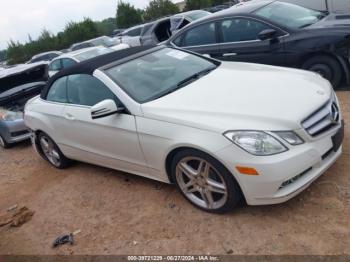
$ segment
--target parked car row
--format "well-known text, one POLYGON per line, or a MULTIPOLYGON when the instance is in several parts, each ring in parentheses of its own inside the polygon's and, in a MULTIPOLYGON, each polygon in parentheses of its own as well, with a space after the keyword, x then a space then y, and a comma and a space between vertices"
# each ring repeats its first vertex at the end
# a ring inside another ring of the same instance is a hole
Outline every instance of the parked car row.
POLYGON ((112 47, 118 45, 119 43, 116 39, 106 36, 96 38, 92 39, 79 43, 76 43, 70 46, 70 47, 71 48, 60 51, 51 51, 38 54, 32 57, 30 61, 26 62, 28 63, 44 62, 43 61, 49 62, 61 55, 74 51, 91 47, 97 47, 101 46, 106 47, 112 47))

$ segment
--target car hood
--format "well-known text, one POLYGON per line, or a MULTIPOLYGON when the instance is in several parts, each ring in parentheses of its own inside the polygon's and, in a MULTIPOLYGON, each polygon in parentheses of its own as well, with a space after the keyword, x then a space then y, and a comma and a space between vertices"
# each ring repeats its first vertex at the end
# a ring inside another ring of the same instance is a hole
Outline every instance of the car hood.
POLYGON ((350 33, 350 13, 348 14, 331 14, 322 20, 316 23, 309 27, 310 28, 334 28, 343 29, 350 33))
POLYGON ((245 63, 224 63, 218 68, 207 75, 175 92, 156 100, 141 105, 145 117, 218 132, 224 132, 228 130, 247 129, 252 130, 296 130, 301 128, 301 122, 330 99, 332 91, 330 83, 317 74, 301 70, 245 63))
POLYGON ((15 87, 1 93, 0 94, 0 106, 5 106, 9 104, 13 103, 19 100, 23 100, 34 95, 36 95, 40 94, 41 90, 46 86, 46 82, 44 81, 38 81, 40 82, 35 82, 29 83, 15 87))
POLYGON ((36 63, 26 64, 22 64, 5 69, 0 71, 0 94, 13 88, 29 83, 43 81, 47 81, 47 69, 48 67, 47 62, 38 62, 36 63))

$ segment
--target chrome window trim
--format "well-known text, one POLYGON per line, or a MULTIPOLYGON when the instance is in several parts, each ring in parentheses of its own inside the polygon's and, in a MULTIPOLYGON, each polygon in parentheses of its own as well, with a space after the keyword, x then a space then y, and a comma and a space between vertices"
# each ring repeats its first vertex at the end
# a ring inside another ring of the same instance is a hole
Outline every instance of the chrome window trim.
POLYGON ((43 99, 40 97, 39 96, 39 100, 44 103, 47 103, 57 105, 61 105, 65 106, 66 104, 66 103, 51 101, 43 99))

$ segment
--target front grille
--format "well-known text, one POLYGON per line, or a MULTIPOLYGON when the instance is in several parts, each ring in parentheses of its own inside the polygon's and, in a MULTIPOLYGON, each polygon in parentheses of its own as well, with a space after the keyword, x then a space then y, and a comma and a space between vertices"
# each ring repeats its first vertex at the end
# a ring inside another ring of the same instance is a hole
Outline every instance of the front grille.
POLYGON ((307 133, 313 137, 315 137, 327 131, 340 124, 340 112, 338 104, 336 100, 335 95, 333 98, 303 121, 302 124, 303 128, 307 131, 307 133))
POLYGON ((11 134, 11 137, 16 137, 24 135, 29 133, 29 131, 27 130, 25 130, 23 131, 12 132, 11 134))

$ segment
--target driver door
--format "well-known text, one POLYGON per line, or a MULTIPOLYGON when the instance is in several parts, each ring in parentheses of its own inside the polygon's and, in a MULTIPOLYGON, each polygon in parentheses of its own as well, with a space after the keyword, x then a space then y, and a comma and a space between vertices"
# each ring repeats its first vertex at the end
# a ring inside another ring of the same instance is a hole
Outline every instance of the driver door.
POLYGON ((221 45, 221 53, 219 59, 225 61, 230 61, 247 62, 282 66, 286 65, 283 38, 281 38, 285 33, 278 29, 257 20, 243 17, 234 17, 232 18, 224 19, 218 22, 219 34, 221 45), (258 34, 267 29, 276 29, 276 34, 274 39, 260 40, 258 34))
POLYGON ((115 101, 118 106, 123 106, 113 92, 98 79, 89 75, 82 74, 69 76, 67 82, 67 94, 68 102, 64 109, 63 116, 65 123, 63 129, 65 141, 65 152, 67 156, 78 160, 138 174, 147 173, 148 170, 146 166, 143 154, 141 150, 136 128, 135 117, 127 113, 115 114, 97 119, 92 119, 90 107, 106 99, 111 99, 115 101))

